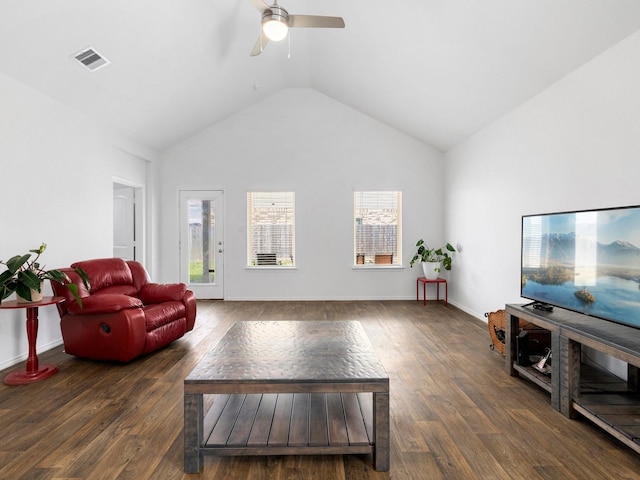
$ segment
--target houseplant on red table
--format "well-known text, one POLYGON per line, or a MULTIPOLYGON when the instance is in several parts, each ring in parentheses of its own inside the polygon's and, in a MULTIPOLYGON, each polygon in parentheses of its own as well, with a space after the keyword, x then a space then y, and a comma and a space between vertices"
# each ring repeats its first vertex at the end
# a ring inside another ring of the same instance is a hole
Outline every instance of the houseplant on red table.
MULTIPOLYGON (((0 260, 0 264, 4 265, 8 268, 0 274, 0 302, 15 292, 17 296, 27 302, 36 301, 42 298, 42 285, 45 279, 67 286, 80 306, 82 301, 78 294, 78 288, 69 278, 66 274, 57 269, 47 270, 38 261, 41 255, 46 249, 46 244, 42 243, 39 248, 30 250, 28 254, 15 256, 6 261, 0 260), (35 253, 35 258, 31 258, 35 253)), ((82 269, 76 269, 76 273, 82 278, 86 287, 90 288, 88 276, 82 269)))

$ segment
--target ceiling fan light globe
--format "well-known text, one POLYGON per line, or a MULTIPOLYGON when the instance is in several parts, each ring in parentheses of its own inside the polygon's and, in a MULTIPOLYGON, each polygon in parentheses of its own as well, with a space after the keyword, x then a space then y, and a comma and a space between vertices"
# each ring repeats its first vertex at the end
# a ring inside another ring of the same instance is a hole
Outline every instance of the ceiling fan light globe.
POLYGON ((288 27, 286 23, 281 20, 277 19, 266 19, 262 24, 262 28, 265 35, 272 41, 280 41, 285 38, 288 32, 288 27))

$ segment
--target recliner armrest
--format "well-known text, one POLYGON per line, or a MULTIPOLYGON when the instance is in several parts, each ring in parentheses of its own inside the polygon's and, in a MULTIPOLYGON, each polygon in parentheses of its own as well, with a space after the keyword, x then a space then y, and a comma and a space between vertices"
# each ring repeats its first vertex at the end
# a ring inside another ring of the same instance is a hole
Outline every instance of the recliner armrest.
POLYGON ((126 295, 118 294, 100 294, 82 298, 82 308, 74 301, 70 302, 66 310, 73 315, 88 315, 112 313, 131 308, 139 308, 143 306, 143 302, 140 299, 126 295))
POLYGON ((140 299, 145 305, 162 303, 168 301, 182 301, 187 290, 187 285, 183 283, 169 284, 148 283, 143 285, 138 295, 140 299))

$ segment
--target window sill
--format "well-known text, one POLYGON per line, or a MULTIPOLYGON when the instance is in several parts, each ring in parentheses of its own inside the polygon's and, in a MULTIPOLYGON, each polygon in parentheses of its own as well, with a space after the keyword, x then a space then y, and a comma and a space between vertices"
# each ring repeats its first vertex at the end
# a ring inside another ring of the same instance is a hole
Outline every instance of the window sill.
POLYGON ((353 265, 352 268, 354 270, 401 270, 405 268, 403 265, 388 265, 374 264, 369 265, 353 265))
POLYGON ((262 266, 247 266, 246 265, 245 270, 259 271, 266 270, 296 270, 299 268, 296 266, 286 266, 268 265, 264 265, 262 266))

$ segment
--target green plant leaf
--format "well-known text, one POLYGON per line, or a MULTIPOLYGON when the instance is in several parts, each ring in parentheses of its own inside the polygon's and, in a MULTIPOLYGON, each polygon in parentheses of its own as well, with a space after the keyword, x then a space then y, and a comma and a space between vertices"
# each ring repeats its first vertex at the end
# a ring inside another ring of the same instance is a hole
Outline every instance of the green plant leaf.
POLYGON ((22 255, 22 256, 18 255, 13 257, 6 262, 7 267, 12 274, 16 273, 28 260, 31 256, 31 254, 22 255))
POLYGON ((28 286, 23 283, 18 283, 16 286, 16 294, 25 299, 29 301, 31 301, 32 300, 31 295, 31 290, 28 286))
POLYGON ((34 253, 35 253, 38 255, 42 254, 46 249, 46 243, 42 243, 38 249, 33 249, 28 251, 34 253))
POLYGON ((79 275, 83 282, 88 291, 92 290, 91 289, 90 280, 88 275, 82 268, 78 267, 76 268, 75 269, 75 273, 79 275))
POLYGON ((12 284, 7 283, 7 284, 0 285, 0 301, 3 300, 9 296, 15 291, 16 285, 15 283, 10 283, 12 284))
POLYGON ((46 271, 43 277, 45 278, 62 284, 69 283, 70 281, 69 277, 64 273, 59 270, 51 270, 47 272, 46 271))
POLYGON ((14 274, 9 270, 6 270, 0 274, 0 285, 4 285, 9 279, 13 278, 14 274))
POLYGON ((68 283, 66 286, 71 292, 79 307, 82 308, 82 298, 79 296, 78 291, 78 287, 76 284, 72 283, 68 283))
POLYGON ((42 279, 38 277, 35 273, 29 270, 21 271, 17 274, 18 283, 28 289, 32 289, 40 291, 42 279))

